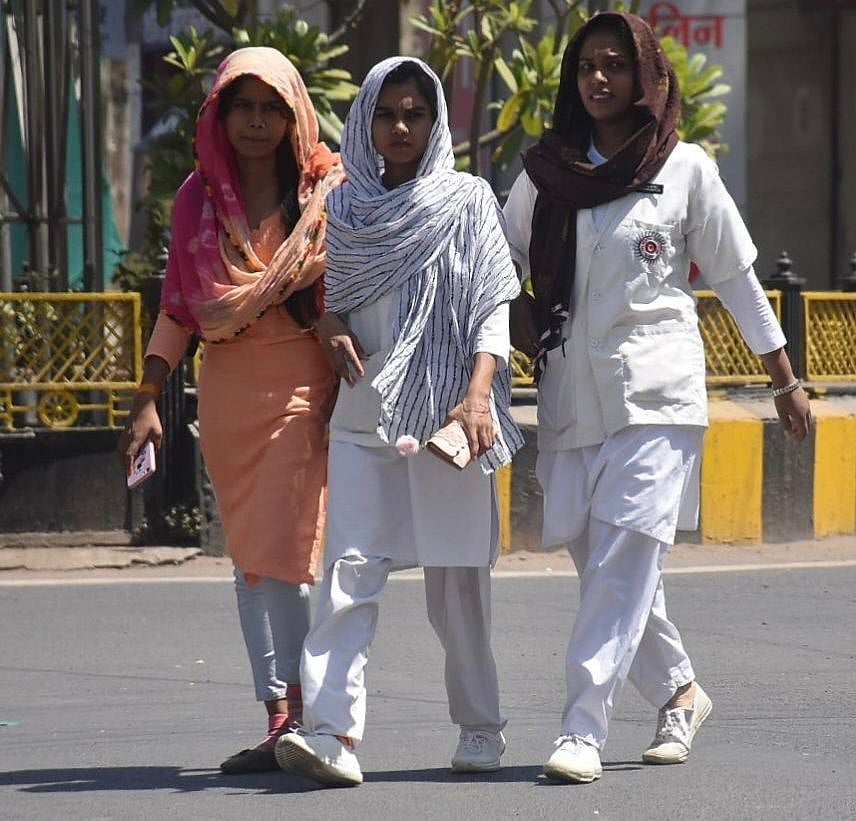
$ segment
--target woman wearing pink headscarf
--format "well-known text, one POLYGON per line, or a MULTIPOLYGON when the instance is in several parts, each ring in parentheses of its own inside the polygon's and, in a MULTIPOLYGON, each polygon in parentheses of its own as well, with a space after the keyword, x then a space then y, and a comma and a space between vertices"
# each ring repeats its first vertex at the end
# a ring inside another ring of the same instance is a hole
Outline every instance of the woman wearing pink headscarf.
POLYGON ((182 357, 192 333, 208 342, 200 374, 199 416, 202 451, 215 491, 236 576, 239 608, 259 698, 267 703, 270 730, 263 743, 224 762, 224 771, 276 769, 272 743, 300 714, 299 657, 309 620, 308 587, 313 582, 324 525, 326 501, 327 425, 337 382, 312 327, 320 312, 325 254, 325 196, 344 179, 339 161, 318 138, 317 118, 305 87, 295 67, 275 48, 239 49, 224 59, 198 115, 194 143, 196 167, 179 189, 174 202, 170 251, 159 317, 146 353, 144 375, 118 446, 127 466, 147 439, 159 446, 163 434, 155 403, 164 380, 182 357))

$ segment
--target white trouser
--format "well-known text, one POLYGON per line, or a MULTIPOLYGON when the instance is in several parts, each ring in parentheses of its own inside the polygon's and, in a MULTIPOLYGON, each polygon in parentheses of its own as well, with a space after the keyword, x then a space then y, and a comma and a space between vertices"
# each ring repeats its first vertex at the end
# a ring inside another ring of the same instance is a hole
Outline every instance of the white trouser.
POLYGON ((643 696, 659 709, 673 696, 678 687, 694 680, 694 673, 677 629, 667 617, 662 579, 662 567, 669 545, 646 535, 589 517, 587 529, 568 546, 580 578, 580 605, 568 645, 566 660, 567 700, 563 716, 562 736, 576 735, 600 747, 604 745, 608 732, 608 723, 625 680, 629 677, 643 696))
MULTIPOLYGON (((347 736, 357 742, 364 736, 366 701, 365 670, 369 648, 376 630, 380 598, 390 571, 391 559, 372 556, 348 555, 335 561, 324 575, 314 620, 305 641, 301 669, 305 727, 310 732, 347 736)), ((490 644, 490 571, 488 567, 424 567, 426 599, 429 619, 445 651, 445 678, 451 721, 464 728, 498 731, 506 724, 500 710, 496 667, 490 644)))
POLYGON ((252 671, 256 698, 259 702, 286 698, 286 684, 298 682, 301 649, 309 626, 310 610, 309 586, 305 584, 298 585, 263 576, 255 586, 248 585, 241 570, 235 566, 234 571, 236 597, 241 627, 252 671))

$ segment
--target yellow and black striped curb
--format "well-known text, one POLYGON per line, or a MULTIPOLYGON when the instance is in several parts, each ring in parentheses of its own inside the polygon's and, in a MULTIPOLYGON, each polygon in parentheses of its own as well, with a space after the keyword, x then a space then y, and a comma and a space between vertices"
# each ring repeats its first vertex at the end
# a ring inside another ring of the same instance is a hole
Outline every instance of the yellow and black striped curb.
MULTIPOLYGON (((706 543, 773 543, 804 539, 814 539, 840 534, 856 534, 856 395, 816 396, 812 402, 814 422, 810 436, 799 445, 786 440, 769 396, 754 398, 712 397, 709 404, 710 426, 706 434, 701 469, 699 538, 706 543)), ((535 474, 537 423, 535 405, 516 405, 513 410, 526 438, 512 465, 498 474, 502 551, 537 549, 540 545, 543 500, 535 474)))
POLYGON ((770 400, 711 400, 710 405, 711 424, 706 436, 701 472, 701 537, 704 542, 775 542, 856 533, 856 396, 814 397, 812 404, 814 423, 807 441, 797 444, 786 440, 770 400))

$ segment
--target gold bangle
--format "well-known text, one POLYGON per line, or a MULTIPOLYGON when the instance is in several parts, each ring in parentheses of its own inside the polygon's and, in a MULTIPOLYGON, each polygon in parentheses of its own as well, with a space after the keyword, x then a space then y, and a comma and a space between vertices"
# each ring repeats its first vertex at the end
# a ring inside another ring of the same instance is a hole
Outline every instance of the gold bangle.
POLYGON ((154 383, 149 382, 145 383, 141 383, 137 389, 137 393, 146 393, 150 394, 155 398, 159 397, 162 389, 154 383))

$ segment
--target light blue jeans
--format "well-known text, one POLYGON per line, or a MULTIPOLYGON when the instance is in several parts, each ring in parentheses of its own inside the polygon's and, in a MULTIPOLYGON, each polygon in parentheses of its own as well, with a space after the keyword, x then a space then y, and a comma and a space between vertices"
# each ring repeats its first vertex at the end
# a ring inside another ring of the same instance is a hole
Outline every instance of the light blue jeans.
POLYGON ((304 640, 309 628, 310 618, 309 586, 305 584, 297 585, 264 576, 255 586, 248 585, 241 570, 234 567, 235 588, 240 622, 253 676, 255 696, 259 702, 285 698, 287 683, 299 684, 300 659, 304 640))

